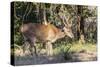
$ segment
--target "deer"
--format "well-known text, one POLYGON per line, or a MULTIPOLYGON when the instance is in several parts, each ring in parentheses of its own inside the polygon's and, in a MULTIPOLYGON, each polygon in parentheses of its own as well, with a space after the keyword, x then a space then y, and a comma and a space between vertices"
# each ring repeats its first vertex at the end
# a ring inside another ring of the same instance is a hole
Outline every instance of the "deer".
POLYGON ((57 40, 65 37, 66 36, 71 37, 69 38, 74 38, 74 36, 72 32, 71 25, 67 24, 69 23, 64 23, 64 27, 63 28, 59 28, 54 25, 50 23, 46 24, 48 25, 37 23, 27 22, 29 23, 24 24, 20 27, 20 31, 23 35, 25 41, 26 41, 30 44, 31 50, 30 49, 32 56, 33 54, 32 48, 34 48, 35 55, 37 55, 38 57, 36 46, 36 41, 38 41, 45 44, 46 46, 46 52, 48 56, 52 56, 53 54, 53 50, 52 43, 56 42, 57 40))

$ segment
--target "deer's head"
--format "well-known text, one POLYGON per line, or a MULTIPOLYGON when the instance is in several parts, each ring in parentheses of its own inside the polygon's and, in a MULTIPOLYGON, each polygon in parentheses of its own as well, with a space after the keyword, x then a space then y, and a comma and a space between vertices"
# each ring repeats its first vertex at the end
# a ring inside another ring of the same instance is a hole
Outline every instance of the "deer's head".
POLYGON ((63 28, 65 35, 66 35, 71 38, 74 38, 74 35, 73 35, 71 27, 66 26, 63 28))

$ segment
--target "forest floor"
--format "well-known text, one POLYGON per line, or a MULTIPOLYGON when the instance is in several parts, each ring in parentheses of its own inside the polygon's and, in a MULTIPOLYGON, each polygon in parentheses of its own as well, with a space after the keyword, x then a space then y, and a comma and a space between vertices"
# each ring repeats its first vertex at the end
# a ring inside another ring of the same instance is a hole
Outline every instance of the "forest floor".
MULTIPOLYGON (((37 56, 34 55, 32 56, 26 53, 30 53, 28 52, 25 53, 27 54, 23 56, 24 55, 17 56, 15 56, 15 65, 19 66, 20 65, 30 65, 45 64, 59 63, 74 62, 81 62, 92 61, 96 61, 97 59, 97 46, 92 44, 86 44, 82 45, 78 44, 79 45, 75 44, 73 45, 72 45, 68 52, 64 51, 66 52, 62 52, 60 49, 60 48, 64 49, 66 47, 64 46, 60 46, 59 48, 55 48, 54 51, 54 55, 52 56, 47 56, 45 53, 45 49, 43 49, 41 50, 39 55, 37 56)), ((18 53, 16 54, 18 55, 18 53)))

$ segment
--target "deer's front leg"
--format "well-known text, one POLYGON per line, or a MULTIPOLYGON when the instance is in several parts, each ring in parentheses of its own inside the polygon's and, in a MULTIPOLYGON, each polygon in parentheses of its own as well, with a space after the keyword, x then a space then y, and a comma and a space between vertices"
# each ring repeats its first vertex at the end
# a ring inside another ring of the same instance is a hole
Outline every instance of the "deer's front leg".
POLYGON ((46 47, 47 54, 48 56, 52 56, 53 54, 53 50, 51 42, 47 42, 46 47))

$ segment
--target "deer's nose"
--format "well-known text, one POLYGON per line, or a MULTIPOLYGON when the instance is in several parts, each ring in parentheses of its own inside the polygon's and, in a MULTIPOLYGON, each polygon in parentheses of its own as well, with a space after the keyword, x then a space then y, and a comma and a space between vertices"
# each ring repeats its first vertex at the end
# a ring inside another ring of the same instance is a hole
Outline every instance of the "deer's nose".
POLYGON ((71 34, 70 38, 74 38, 74 36, 75 35, 71 34))

